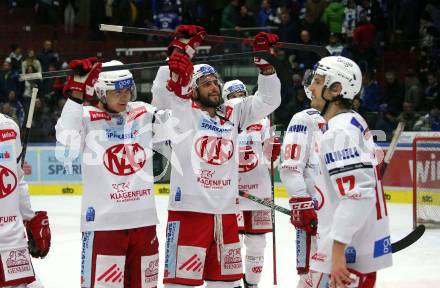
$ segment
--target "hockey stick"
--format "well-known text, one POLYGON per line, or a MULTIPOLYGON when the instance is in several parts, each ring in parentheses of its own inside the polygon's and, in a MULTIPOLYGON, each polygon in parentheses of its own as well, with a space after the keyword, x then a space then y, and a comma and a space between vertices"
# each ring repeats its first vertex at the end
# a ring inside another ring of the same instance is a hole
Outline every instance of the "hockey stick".
MULTIPOLYGON (((273 284, 277 286, 277 275, 276 246, 276 237, 275 216, 275 212, 274 208, 271 209, 272 231, 272 236, 273 258, 273 284)), ((271 195, 272 203, 275 203, 274 188, 274 162, 271 156, 270 176, 271 182, 271 195)), ((272 114, 270 114, 269 116, 270 128, 271 133, 272 131, 272 114)))
MULTIPOLYGON (((392 249, 392 253, 395 253, 408 247, 414 243, 421 238, 425 231, 425 226, 420 224, 417 228, 410 232, 410 233, 400 240, 391 244, 392 249)), ((273 202, 262 199, 256 196, 250 194, 243 191, 239 191, 239 195, 250 200, 260 204, 267 207, 271 208, 286 215, 291 215, 290 210, 278 205, 274 204, 273 202)))
MULTIPOLYGON (((263 58, 268 61, 267 57, 273 57, 267 52, 263 51, 261 52, 251 52, 235 53, 219 55, 214 55, 200 56, 193 59, 193 63, 196 64, 216 62, 229 61, 242 60, 247 58, 251 59, 254 57, 259 57, 263 58)), ((157 69, 162 66, 168 65, 167 61, 162 60, 160 61, 140 62, 136 63, 132 63, 121 65, 103 67, 101 71, 103 72, 110 71, 123 70, 152 69, 157 69)), ((27 81, 31 80, 52 78, 59 77, 65 77, 69 75, 73 75, 74 71, 72 70, 60 70, 56 71, 53 71, 23 74, 20 75, 20 81, 27 81)))
POLYGON ((38 92, 38 88, 34 87, 35 88, 32 88, 31 100, 29 108, 27 120, 23 137, 23 141, 22 150, 20 154, 17 159, 17 163, 20 163, 21 160, 21 167, 23 167, 25 159, 28 144, 30 135, 30 129, 32 125, 32 122, 34 111, 36 99, 38 92))
MULTIPOLYGON (((166 31, 154 29, 143 28, 123 26, 103 24, 100 24, 100 30, 104 31, 135 34, 144 35, 152 35, 166 37, 174 37, 175 33, 171 31, 166 31)), ((325 47, 316 45, 309 45, 293 43, 279 42, 276 48, 293 49, 291 50, 309 51, 318 54, 322 58, 329 55, 328 51, 325 47)), ((234 43, 239 43, 243 44, 250 43, 254 40, 251 38, 245 38, 226 36, 210 35, 205 36, 205 41, 210 42, 225 43, 223 42, 234 43)))
POLYGON ((405 126, 405 122, 399 122, 396 128, 391 142, 386 154, 384 158, 384 162, 381 169, 381 173, 382 177, 385 175, 387 167, 390 162, 392 158, 398 143, 398 141, 402 132, 403 131, 405 126))

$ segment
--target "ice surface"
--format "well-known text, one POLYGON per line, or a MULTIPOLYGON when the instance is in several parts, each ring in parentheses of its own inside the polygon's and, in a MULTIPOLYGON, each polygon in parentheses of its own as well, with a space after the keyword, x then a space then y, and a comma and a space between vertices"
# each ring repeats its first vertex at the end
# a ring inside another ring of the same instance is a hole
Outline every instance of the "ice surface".
MULTIPOLYGON (((46 288, 80 288, 80 269, 81 235, 79 228, 81 198, 76 196, 32 196, 31 199, 34 210, 47 210, 49 215, 52 233, 52 246, 49 255, 44 259, 32 259, 37 274, 46 288)), ((418 242, 394 255, 394 266, 388 269, 380 271, 376 288, 427 288, 440 287, 440 230, 427 230, 425 234, 418 242)), ((294 230, 289 221, 289 217, 282 214, 276 214, 277 265, 278 287, 287 288, 296 287, 297 279, 295 264, 295 240, 294 230)), ((412 226, 411 213, 411 206, 407 204, 388 204, 391 219, 392 241, 397 241, 411 231, 412 226)), ((165 229, 168 197, 158 196, 156 200, 159 217, 161 223, 158 227, 158 236, 161 244, 160 248, 160 266, 159 287, 163 287, 162 283, 165 229)), ((272 256, 272 239, 269 235, 267 239, 266 258, 260 287, 273 287, 272 256)), ((277 199, 277 204, 288 207, 287 199, 277 199)))

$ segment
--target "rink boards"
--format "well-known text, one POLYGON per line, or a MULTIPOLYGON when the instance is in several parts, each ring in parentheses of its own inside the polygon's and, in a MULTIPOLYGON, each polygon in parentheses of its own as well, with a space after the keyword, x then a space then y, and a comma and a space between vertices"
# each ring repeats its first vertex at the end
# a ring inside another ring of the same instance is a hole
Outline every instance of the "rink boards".
MULTIPOLYGON (((55 146, 35 146, 28 148, 28 153, 26 156, 26 165, 24 166, 25 178, 29 184, 31 195, 82 195, 81 174, 81 167, 79 159, 75 159, 71 164, 70 173, 65 170, 63 164, 55 156, 55 146)), ((387 200, 396 203, 412 203, 412 140, 416 136, 432 136, 436 134, 432 133, 422 132, 418 133, 406 132, 402 135, 396 150, 383 179, 383 182, 387 200)), ((420 189, 428 191, 423 193, 423 201, 427 202, 440 203, 440 143, 438 147, 426 146, 421 148, 418 156, 417 165, 418 181, 420 189)), ((285 187, 281 185, 277 171, 275 171, 275 197, 287 197, 285 187)), ((164 195, 169 194, 169 184, 155 184, 155 193, 158 195, 164 195)), ((381 145, 385 152, 389 145, 381 145)))

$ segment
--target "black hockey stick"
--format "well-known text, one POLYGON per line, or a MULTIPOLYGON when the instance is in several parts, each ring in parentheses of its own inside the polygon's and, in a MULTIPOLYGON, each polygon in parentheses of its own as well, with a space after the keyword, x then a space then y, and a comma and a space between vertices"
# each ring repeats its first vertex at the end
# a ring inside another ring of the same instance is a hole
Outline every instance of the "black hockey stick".
MULTIPOLYGON (((400 240, 391 244, 392 248, 392 253, 395 253, 408 247, 414 243, 421 238, 425 231, 425 225, 419 225, 410 233, 400 240)), ((268 200, 262 199, 258 197, 242 191, 239 191, 239 195, 250 200, 260 204, 267 207, 271 208, 277 211, 290 216, 291 215, 291 211, 268 200)))
POLYGON ((27 120, 25 127, 23 138, 23 141, 22 150, 17 159, 17 163, 20 163, 21 160, 21 167, 23 167, 25 159, 28 144, 30 135, 30 128, 31 128, 34 111, 36 98, 38 93, 38 88, 34 87, 32 90, 30 106, 29 108, 27 120))
MULTIPOLYGON (((228 54, 216 55, 199 56, 193 59, 194 64, 210 63, 215 62, 229 61, 233 61, 247 59, 252 59, 255 57, 259 57, 263 58, 268 61, 267 57, 272 57, 267 51, 263 51, 261 52, 252 52, 232 53, 228 54)), ((105 72, 108 71, 124 70, 151 69, 157 69, 162 66, 169 65, 164 59, 159 61, 141 62, 113 66, 103 67, 101 71, 105 72)), ((65 77, 69 75, 73 75, 74 70, 59 70, 57 71, 52 71, 24 74, 20 74, 20 81, 52 78, 61 77, 65 77)))
MULTIPOLYGON (((100 30, 104 31, 135 34, 144 35, 150 35, 166 37, 174 37, 175 33, 171 31, 166 31, 154 29, 143 28, 123 26, 103 24, 100 24, 100 30)), ((330 55, 326 47, 315 45, 310 45, 282 42, 277 43, 277 48, 292 49, 292 50, 309 51, 317 54, 322 58, 330 55)), ((245 38, 226 36, 210 35, 206 35, 205 41, 209 42, 224 43, 226 42, 231 43, 249 44, 254 40, 251 38, 245 38)), ((261 28, 262 30, 265 28, 261 28)))

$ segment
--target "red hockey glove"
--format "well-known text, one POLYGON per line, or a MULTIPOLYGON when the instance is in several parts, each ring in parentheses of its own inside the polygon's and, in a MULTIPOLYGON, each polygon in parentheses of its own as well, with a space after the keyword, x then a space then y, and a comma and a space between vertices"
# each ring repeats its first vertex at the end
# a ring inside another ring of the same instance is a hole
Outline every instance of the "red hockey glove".
MULTIPOLYGON (((270 33, 264 32, 259 32, 256 36, 253 42, 254 52, 261 51, 267 51, 273 54, 274 54, 274 50, 273 49, 276 44, 279 40, 279 39, 278 35, 270 33)), ((267 61, 259 57, 255 57, 254 62, 259 69, 264 69, 270 66, 271 66, 267 61)))
POLYGON ((181 50, 180 52, 184 53, 189 56, 190 60, 194 55, 195 51, 198 46, 200 46, 206 35, 205 29, 203 27, 195 25, 181 25, 177 27, 174 38, 169 45, 168 49, 169 55, 173 54, 176 47, 181 50))
POLYGON ((97 61, 96 57, 87 58, 78 60, 72 60, 69 64, 69 68, 74 70, 74 75, 69 75, 63 89, 63 93, 67 98, 72 91, 77 91, 83 93, 87 99, 92 98, 94 93, 94 85, 96 82, 101 71, 101 63, 97 61))
POLYGON ((194 68, 192 63, 189 57, 185 54, 176 51, 169 57, 168 64, 170 71, 170 78, 167 83, 167 90, 174 92, 178 96, 183 98, 187 98, 191 97, 191 91, 189 86, 191 82, 194 68))
POLYGON ((266 158, 272 160, 272 161, 276 161, 278 158, 280 154, 281 150, 281 144, 280 137, 272 137, 264 142, 264 154, 266 158))
POLYGON ((46 211, 37 211, 34 217, 28 221, 25 221, 25 226, 27 231, 28 239, 29 251, 32 256, 36 258, 44 258, 48 253, 50 248, 51 240, 51 234, 48 217, 46 211))
POLYGON ((292 197, 289 201, 292 210, 291 213, 291 222, 297 229, 301 229, 316 236, 317 224, 318 222, 317 215, 314 208, 314 204, 311 197, 292 197))

